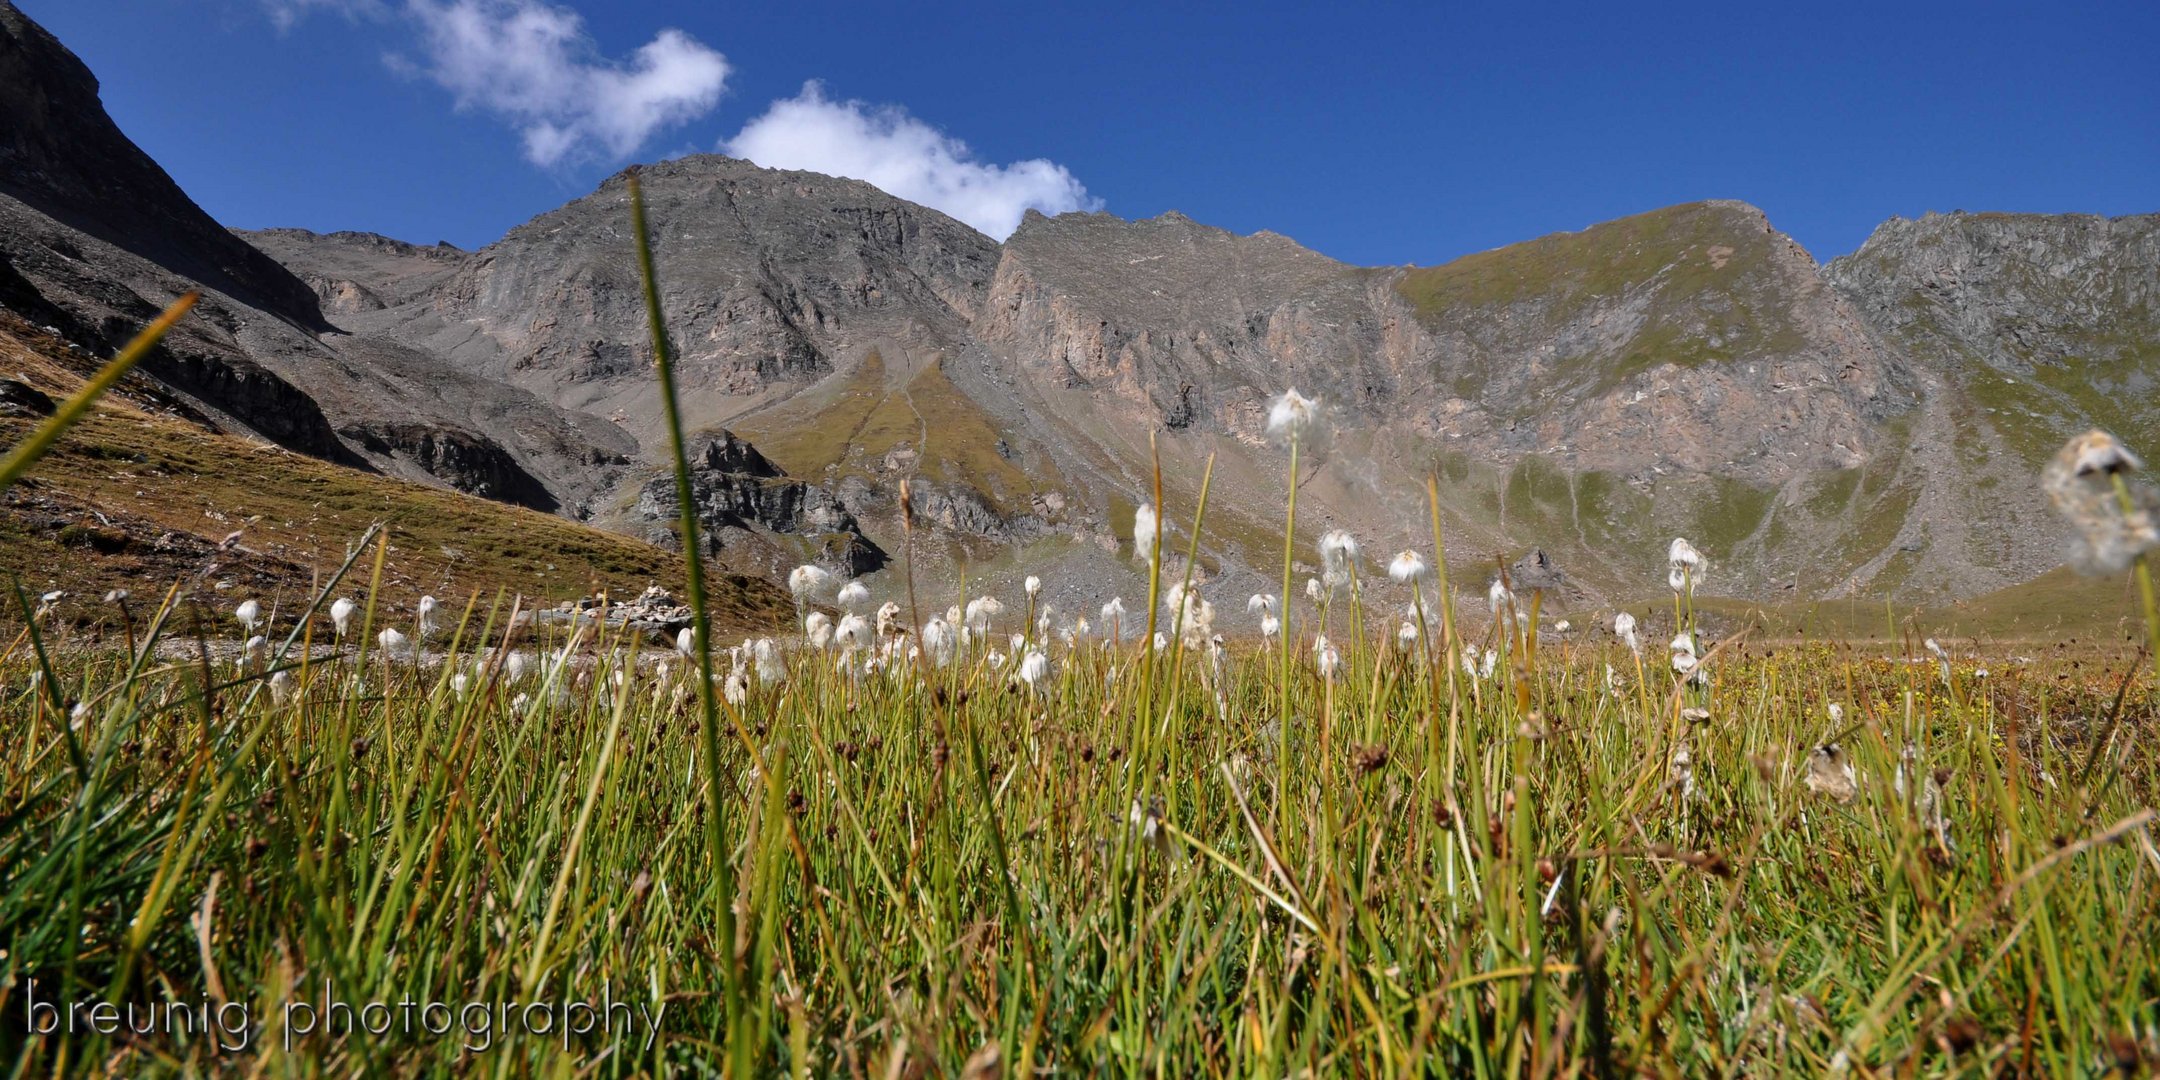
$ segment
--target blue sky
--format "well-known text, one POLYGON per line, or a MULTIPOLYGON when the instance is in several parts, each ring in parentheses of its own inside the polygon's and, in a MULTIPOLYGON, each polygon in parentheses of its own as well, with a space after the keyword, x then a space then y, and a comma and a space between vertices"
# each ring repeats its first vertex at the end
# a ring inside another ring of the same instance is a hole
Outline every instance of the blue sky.
POLYGON ((229 225, 356 229, 472 247, 586 191, 625 162, 728 147, 783 164, 839 162, 996 232, 1026 205, 1099 207, 1129 218, 1175 210, 1242 233, 1271 228, 1334 257, 1365 264, 1427 263, 1690 199, 1744 198, 1824 260, 1855 248, 1883 218, 1951 208, 2120 214, 2160 210, 2160 3, 1690 5, 1606 4, 1107 6, 998 3, 942 6, 569 0, 16 0, 97 71, 108 111, 211 213, 229 225))

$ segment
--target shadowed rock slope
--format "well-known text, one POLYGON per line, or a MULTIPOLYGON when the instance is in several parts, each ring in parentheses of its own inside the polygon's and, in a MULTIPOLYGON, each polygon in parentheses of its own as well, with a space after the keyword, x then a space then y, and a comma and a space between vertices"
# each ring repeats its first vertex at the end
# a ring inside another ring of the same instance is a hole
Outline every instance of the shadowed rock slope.
MULTIPOLYGON (((224 434, 188 414, 156 380, 133 374, 26 477, 0 498, 0 578, 20 582, 33 596, 62 590, 61 614, 86 623, 111 622, 114 611, 99 600, 111 588, 129 589, 141 605, 153 605, 178 582, 185 598, 211 605, 216 619, 250 595, 287 616, 305 604, 320 580, 345 560, 351 544, 377 521, 389 528, 390 544, 379 601, 385 619, 408 619, 420 594, 435 594, 457 611, 476 595, 482 620, 499 594, 549 602, 605 590, 621 601, 656 583, 679 592, 684 578, 680 555, 638 540, 526 509, 326 463, 263 441, 224 434)), ((57 400, 76 390, 98 361, 15 317, 0 312, 0 385, 57 400)), ((792 611, 784 592, 766 579, 722 576, 710 581, 711 611, 729 628, 769 627, 792 611)), ((14 444, 42 417, 0 407, 0 445, 14 444)), ((372 562, 365 559, 342 593, 364 595, 372 562)))
POLYGON ((257 435, 315 457, 550 510, 574 510, 594 486, 594 470, 626 460, 636 445, 603 421, 566 412, 509 386, 477 378, 395 343, 340 334, 325 313, 349 298, 321 294, 262 251, 219 226, 114 125, 97 98, 97 81, 81 62, 7 0, 0 0, 0 305, 94 352, 112 350, 183 291, 201 289, 205 299, 145 364, 145 370, 222 430, 257 435))

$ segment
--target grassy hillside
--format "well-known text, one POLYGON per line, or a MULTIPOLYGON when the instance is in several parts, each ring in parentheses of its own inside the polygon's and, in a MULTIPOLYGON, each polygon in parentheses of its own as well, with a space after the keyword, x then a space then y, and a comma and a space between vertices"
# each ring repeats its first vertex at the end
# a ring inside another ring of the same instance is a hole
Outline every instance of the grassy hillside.
MULTIPOLYGON (((2030 582, 1964 601, 1931 605, 1887 604, 1880 599, 1846 599, 1763 606, 1734 600, 1705 600, 1704 607, 1731 628, 1752 625, 1771 639, 1806 638, 1857 642, 1910 640, 1915 644, 1928 637, 2024 652, 2057 646, 2075 646, 2087 654, 2133 651, 2142 634, 2135 590, 2127 578, 2080 578, 2067 569, 2058 569, 2030 582)), ((1667 611, 1671 601, 1661 599, 1635 606, 1667 611)))
POLYGON ((791 476, 827 483, 852 474, 876 479, 886 454, 907 447, 920 453, 915 473, 930 480, 979 492, 1004 513, 1026 509, 1029 494, 1058 487, 1056 475, 1046 471, 1047 462, 1033 475, 998 449, 1002 436, 994 421, 952 384, 935 358, 911 371, 899 369, 874 348, 867 352, 858 367, 836 386, 785 403, 735 425, 735 429, 791 476))
MULTIPOLYGON (((302 603, 317 576, 334 570, 371 522, 387 522, 391 544, 384 577, 388 603, 405 605, 426 592, 448 600, 503 591, 549 602, 606 589, 619 598, 655 583, 680 589, 680 557, 654 546, 542 513, 348 469, 251 440, 221 435, 176 414, 148 380, 133 376, 120 394, 103 403, 0 503, 0 579, 19 580, 33 595, 60 589, 73 594, 62 610, 90 604, 116 586, 149 596, 200 573, 207 601, 225 594, 302 603), (220 541, 237 531, 233 548, 220 552, 220 541)), ((0 371, 57 398, 77 388, 95 362, 19 323, 0 321, 0 371)), ((725 624, 752 626, 782 621, 788 608, 783 594, 769 582, 723 577, 714 587, 714 615, 725 624)), ((0 418, 0 445, 11 445, 30 429, 30 420, 0 418)))
POLYGON ((1660 363, 1696 364, 1731 359, 1744 353, 1788 352, 1802 345, 1801 335, 1771 287, 1778 240, 1757 211, 1738 203, 1701 202, 1675 206, 1596 225, 1578 232, 1559 233, 1407 272, 1396 286, 1424 322, 1441 323, 1473 309, 1497 310, 1525 304, 1537 306, 1541 325, 1558 325, 1622 303, 1641 304, 1642 324, 1617 345, 1618 357, 1599 356, 1599 377, 1609 384, 1660 363))

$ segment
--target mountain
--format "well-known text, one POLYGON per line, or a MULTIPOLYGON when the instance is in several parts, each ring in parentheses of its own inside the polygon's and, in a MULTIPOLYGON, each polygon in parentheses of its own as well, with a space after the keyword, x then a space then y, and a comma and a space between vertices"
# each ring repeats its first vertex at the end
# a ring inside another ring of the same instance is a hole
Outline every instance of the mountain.
MULTIPOLYGON (((1662 589, 1664 545, 1683 534, 1712 554, 1711 592, 1757 600, 1866 596, 1944 601, 2024 583, 2057 564, 2059 531, 2033 487, 2039 462, 2071 432, 2097 422, 2150 449, 2160 417, 2146 405, 2159 372, 2160 219, 1956 213, 1885 223, 1859 251, 1823 266, 1751 205, 1723 200, 1678 205, 1429 267, 1345 265, 1273 233, 1238 235, 1174 213, 1136 222, 1101 214, 1029 215, 1004 243, 864 183, 702 155, 643 168, 663 305, 678 351, 704 544, 731 570, 771 575, 804 558, 874 574, 910 551, 897 499, 903 477, 914 495, 916 572, 933 581, 1040 573, 1068 605, 1139 587, 1129 549, 1134 507, 1153 496, 1159 460, 1172 550, 1181 555, 1204 475, 1209 504, 1197 571, 1225 592, 1279 580, 1286 457, 1263 433, 1268 401, 1293 386, 1326 403, 1331 437, 1300 455, 1300 574, 1321 529, 1350 528, 1374 554, 1431 542, 1424 485, 1436 477, 1450 556, 1466 589, 1525 556, 1563 576, 1583 605, 1662 589)), ((675 498, 629 235, 623 175, 471 252, 353 232, 220 231, 110 124, 80 63, 0 0, 4 184, 0 184, 0 303, 97 350, 188 285, 210 289, 206 314, 149 369, 177 402, 214 424, 332 461, 538 508, 659 543, 675 543, 675 498)))
POLYGON ((337 332, 310 286, 253 245, 221 228, 115 126, 97 99, 97 82, 82 62, 7 0, 0 0, 0 304, 84 347, 112 350, 184 290, 200 287, 205 299, 145 364, 176 398, 226 429, 249 433, 326 460, 552 510, 571 509, 597 462, 626 462, 636 443, 594 417, 555 408, 509 385, 470 376, 434 356, 337 332))
POLYGON ((1965 391, 2024 463, 2036 466, 2075 433, 2098 422, 2139 447, 2160 446, 2160 411, 2150 407, 2160 396, 2160 221, 2160 214, 2118 217, 1960 212, 1892 220, 1879 227, 1858 251, 1827 264, 1824 277, 1850 298, 1885 339, 1904 352, 1928 358, 1931 368, 1965 391))

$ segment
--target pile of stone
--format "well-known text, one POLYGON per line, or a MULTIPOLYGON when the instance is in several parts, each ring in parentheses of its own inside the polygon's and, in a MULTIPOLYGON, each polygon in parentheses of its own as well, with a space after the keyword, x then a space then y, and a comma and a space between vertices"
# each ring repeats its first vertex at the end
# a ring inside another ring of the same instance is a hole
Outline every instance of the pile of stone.
POLYGON ((579 626, 600 618, 609 627, 629 627, 661 640, 670 641, 679 630, 692 622, 692 609, 661 586, 650 586, 632 600, 611 602, 600 594, 560 602, 553 609, 542 609, 531 612, 531 625, 579 626))

